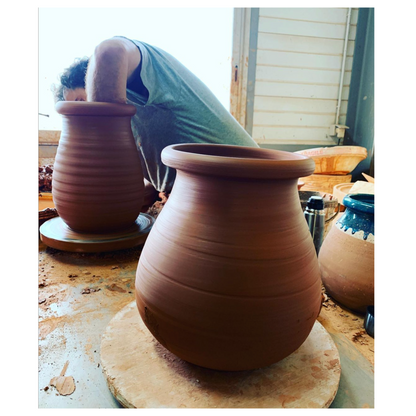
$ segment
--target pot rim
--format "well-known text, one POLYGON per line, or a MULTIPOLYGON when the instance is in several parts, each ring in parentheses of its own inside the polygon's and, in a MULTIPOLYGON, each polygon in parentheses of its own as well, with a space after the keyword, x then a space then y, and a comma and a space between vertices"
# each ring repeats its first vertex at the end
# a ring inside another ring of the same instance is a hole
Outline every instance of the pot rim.
POLYGON ((99 102, 77 101, 61 101, 55 104, 55 108, 58 113, 65 116, 119 116, 132 117, 136 112, 136 107, 130 104, 118 103, 99 102))
POLYGON ((357 211, 369 214, 374 214, 374 194, 353 193, 355 194, 347 194, 344 198, 342 203, 348 208, 357 211))
POLYGON ((169 145, 163 149, 161 157, 164 164, 175 169, 199 174, 258 179, 293 179, 308 176, 314 172, 315 163, 310 157, 290 152, 254 147, 219 144, 191 143, 169 145))

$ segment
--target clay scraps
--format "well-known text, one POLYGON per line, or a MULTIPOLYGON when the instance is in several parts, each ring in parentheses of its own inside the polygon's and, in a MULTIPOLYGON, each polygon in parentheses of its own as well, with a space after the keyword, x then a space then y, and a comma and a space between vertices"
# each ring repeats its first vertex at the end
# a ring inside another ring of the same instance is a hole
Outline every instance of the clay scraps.
POLYGON ((39 166, 39 192, 51 192, 52 190, 52 183, 53 165, 49 164, 44 166, 39 166))
POLYGON ((69 361, 67 361, 64 366, 59 376, 57 377, 53 377, 50 381, 50 385, 56 388, 60 395, 68 395, 72 394, 75 390, 75 382, 73 377, 71 376, 65 376, 65 374, 69 364, 69 361))

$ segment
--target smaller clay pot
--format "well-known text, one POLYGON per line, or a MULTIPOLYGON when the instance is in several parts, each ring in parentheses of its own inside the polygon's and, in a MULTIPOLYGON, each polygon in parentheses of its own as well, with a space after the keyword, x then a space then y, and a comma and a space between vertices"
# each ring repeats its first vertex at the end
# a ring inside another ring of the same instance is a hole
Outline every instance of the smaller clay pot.
POLYGON ((365 314, 367 306, 374 305, 374 195, 368 194, 350 194, 343 198, 343 204, 346 208, 344 213, 329 232, 321 247, 318 259, 320 264, 322 281, 327 291, 333 298, 349 308, 365 314))
POLYGON ((56 111, 62 115, 63 122, 61 135, 54 166, 52 193, 54 202, 61 218, 75 232, 104 233, 122 230, 131 226, 139 215, 143 203, 144 183, 140 158, 131 129, 131 117, 137 112, 133 105, 96 102, 59 102, 56 106, 56 111))

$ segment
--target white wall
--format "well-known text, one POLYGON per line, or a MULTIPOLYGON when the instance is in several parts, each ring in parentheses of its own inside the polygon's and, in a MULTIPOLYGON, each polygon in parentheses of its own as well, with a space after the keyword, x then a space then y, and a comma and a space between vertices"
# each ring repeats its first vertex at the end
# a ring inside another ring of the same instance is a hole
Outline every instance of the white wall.
MULTIPOLYGON (((328 136, 329 126, 335 123, 337 102, 338 98, 348 8, 260 8, 259 17, 253 123, 253 137, 258 143, 295 144, 334 144, 328 136)), ((342 100, 339 124, 345 124, 353 57, 358 9, 353 9, 352 13, 342 94, 342 100)))

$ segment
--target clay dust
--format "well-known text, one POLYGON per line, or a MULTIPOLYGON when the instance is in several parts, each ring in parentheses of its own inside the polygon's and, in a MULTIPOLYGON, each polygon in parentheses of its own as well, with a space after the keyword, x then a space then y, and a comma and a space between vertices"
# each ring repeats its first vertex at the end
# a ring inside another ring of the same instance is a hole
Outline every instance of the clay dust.
POLYGON ((344 306, 339 304, 335 301, 325 292, 325 288, 323 286, 322 288, 324 299, 323 305, 320 314, 317 319, 329 332, 344 334, 348 340, 352 341, 354 345, 367 360, 374 366, 374 339, 365 332, 364 325, 364 315, 350 310, 344 306))

